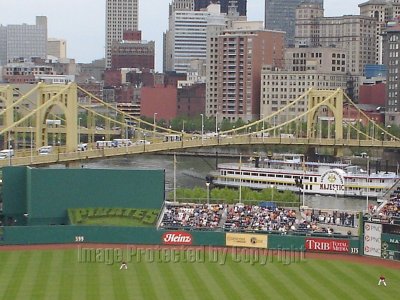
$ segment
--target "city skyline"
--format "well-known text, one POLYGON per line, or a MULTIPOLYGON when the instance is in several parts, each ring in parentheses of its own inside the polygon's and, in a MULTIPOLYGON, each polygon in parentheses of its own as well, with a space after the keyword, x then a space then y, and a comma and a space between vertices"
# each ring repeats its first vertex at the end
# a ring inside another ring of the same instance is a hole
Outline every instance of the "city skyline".
MULTIPOLYGON (((52 0, 37 0, 33 2, 26 0, 15 0, 11 1, 0 0, 0 8, 7 5, 7 9, 0 9, 0 25, 21 24, 34 24, 36 16, 45 15, 48 19, 48 37, 67 40, 67 58, 73 58, 80 63, 88 63, 93 60, 103 58, 105 54, 105 0, 88 0, 84 1, 72 0, 68 1, 52 0)), ((168 29, 168 6, 171 0, 139 0, 139 28, 142 32, 142 39, 148 41, 154 40, 156 44, 156 52, 155 63, 157 71, 162 72, 162 34, 168 29)), ((361 0, 324 0, 325 16, 337 16, 347 14, 359 14, 358 4, 365 2, 361 0)), ((247 3, 248 21, 264 21, 264 0, 254 0, 247 3)))

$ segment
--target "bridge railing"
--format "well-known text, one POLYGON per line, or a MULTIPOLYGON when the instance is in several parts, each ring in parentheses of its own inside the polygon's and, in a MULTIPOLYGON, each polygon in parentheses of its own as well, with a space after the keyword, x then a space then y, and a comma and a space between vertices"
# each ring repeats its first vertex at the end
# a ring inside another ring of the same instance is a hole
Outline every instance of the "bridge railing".
POLYGON ((360 147, 393 148, 400 148, 400 142, 393 140, 386 140, 382 141, 376 140, 329 139, 325 138, 309 138, 267 137, 260 137, 253 134, 240 135, 216 136, 204 138, 197 136, 189 138, 185 138, 181 141, 164 142, 159 139, 149 144, 134 145, 125 147, 96 149, 94 145, 90 145, 87 151, 83 151, 65 152, 65 148, 61 147, 56 147, 50 154, 44 155, 38 155, 37 151, 24 150, 20 151, 16 151, 16 155, 11 158, 0 159, 0 167, 11 165, 39 165, 77 161, 88 159, 145 153, 152 153, 164 151, 172 151, 182 149, 205 147, 237 145, 263 144, 268 145, 296 145, 301 146, 305 145, 324 146, 360 147))

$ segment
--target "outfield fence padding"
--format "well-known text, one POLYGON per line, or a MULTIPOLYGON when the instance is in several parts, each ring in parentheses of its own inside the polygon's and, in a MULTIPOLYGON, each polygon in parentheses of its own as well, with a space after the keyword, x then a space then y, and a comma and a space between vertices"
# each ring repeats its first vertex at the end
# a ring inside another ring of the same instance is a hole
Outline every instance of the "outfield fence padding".
MULTIPOLYGON (((83 243, 107 243, 130 244, 143 244, 158 245, 167 244, 176 245, 185 244, 178 241, 173 241, 174 236, 179 237, 180 231, 175 231, 157 230, 156 228, 140 227, 124 227, 102 226, 79 226, 67 225, 63 226, 57 225, 52 226, 8 226, 2 227, 2 239, 0 239, 0 244, 18 245, 41 244, 83 243), (163 241, 167 239, 166 234, 173 235, 170 243, 163 241)), ((202 245, 225 246, 225 233, 221 232, 197 231, 187 231, 186 234, 190 236, 190 242, 185 245, 202 245)))

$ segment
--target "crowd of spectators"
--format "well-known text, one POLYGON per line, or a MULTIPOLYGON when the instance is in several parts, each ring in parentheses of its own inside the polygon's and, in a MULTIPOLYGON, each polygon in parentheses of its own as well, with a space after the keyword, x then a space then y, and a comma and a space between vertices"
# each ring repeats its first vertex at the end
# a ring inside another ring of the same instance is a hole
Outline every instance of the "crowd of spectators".
POLYGON ((305 231, 318 229, 316 227, 301 221, 297 218, 295 210, 275 207, 264 207, 248 205, 233 205, 228 207, 226 219, 224 225, 224 229, 228 231, 252 231, 256 230, 267 231, 276 231, 284 233, 291 231, 305 231))
POLYGON ((399 219, 400 221, 400 197, 395 197, 397 198, 393 198, 390 200, 381 208, 379 210, 371 211, 372 215, 374 215, 378 216, 382 219, 387 219, 391 221, 395 219, 399 219))
POLYGON ((356 223, 355 221, 356 217, 354 213, 339 211, 333 210, 335 211, 326 211, 311 209, 303 211, 303 215, 307 222, 313 222, 321 224, 333 225, 342 226, 355 227, 356 223))
POLYGON ((167 204, 160 226, 160 227, 172 229, 203 229, 213 230, 217 228, 221 228, 226 231, 237 232, 255 231, 276 232, 283 234, 290 233, 324 233, 331 234, 335 233, 333 227, 338 228, 332 225, 340 226, 355 227, 355 214, 346 212, 313 210, 313 209, 299 211, 294 209, 253 205, 248 205, 240 204, 232 205, 218 204, 214 205, 200 204, 185 204, 179 205, 167 204))
POLYGON ((174 205, 168 204, 165 209, 165 212, 162 219, 160 226, 166 228, 173 228, 214 229, 218 227, 220 222, 222 213, 224 209, 224 205, 220 204, 218 205, 196 204, 174 205))

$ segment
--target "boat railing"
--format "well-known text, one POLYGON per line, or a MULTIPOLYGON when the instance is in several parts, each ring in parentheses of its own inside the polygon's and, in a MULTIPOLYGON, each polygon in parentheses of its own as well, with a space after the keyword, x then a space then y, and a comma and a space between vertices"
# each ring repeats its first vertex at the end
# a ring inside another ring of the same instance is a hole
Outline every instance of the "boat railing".
POLYGON ((390 200, 391 194, 400 187, 400 178, 398 179, 397 179, 391 187, 386 190, 386 191, 379 200, 381 201, 379 202, 386 200, 390 200))
POLYGON ((377 207, 376 212, 375 214, 378 215, 379 215, 379 214, 384 207, 385 207, 388 202, 388 200, 385 200, 377 207))

